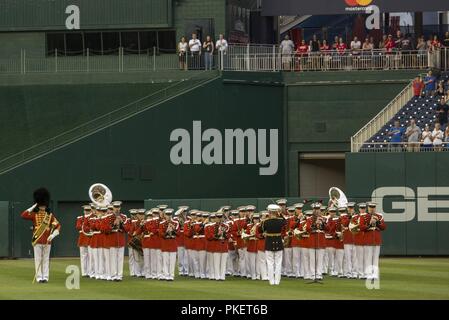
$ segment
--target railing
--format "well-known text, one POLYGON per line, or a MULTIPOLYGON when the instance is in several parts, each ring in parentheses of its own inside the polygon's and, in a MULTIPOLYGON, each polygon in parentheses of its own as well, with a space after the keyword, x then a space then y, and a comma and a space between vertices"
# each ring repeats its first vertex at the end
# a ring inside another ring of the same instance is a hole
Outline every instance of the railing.
POLYGON ((424 69, 430 67, 438 68, 440 65, 440 52, 414 51, 396 51, 389 53, 381 50, 359 51, 354 52, 349 50, 342 52, 334 51, 318 52, 314 52, 299 54, 281 54, 278 48, 273 46, 270 53, 270 48, 247 48, 248 52, 244 52, 244 47, 239 48, 240 52, 233 50, 223 56, 223 65, 219 66, 224 70, 245 71, 321 71, 344 70, 373 70, 424 69), (258 52, 251 53, 250 50, 258 52))
POLYGON ((1 174, 42 155, 46 154, 63 146, 78 140, 88 135, 92 134, 157 105, 169 99, 191 90, 217 78, 219 76, 214 72, 202 72, 190 77, 137 100, 76 127, 35 145, 22 151, 7 157, 0 160, 0 174, 1 174))
POLYGON ((249 45, 231 44, 226 52, 215 51, 214 55, 210 56, 204 52, 200 55, 189 52, 181 57, 177 54, 160 52, 155 49, 146 53, 139 51, 131 52, 122 48, 112 51, 107 55, 101 55, 94 51, 88 49, 75 55, 67 55, 63 56, 56 51, 52 52, 53 56, 42 56, 42 53, 21 50, 20 56, 9 58, 0 58, 0 74, 57 73, 74 73, 81 72, 86 73, 97 72, 144 72, 162 70, 202 70, 206 68, 237 71, 321 71, 344 70, 385 70, 439 68, 447 70, 449 66, 449 51, 447 47, 436 51, 395 51, 388 53, 382 50, 356 51, 347 50, 343 52, 334 51, 303 53, 299 53, 288 55, 282 54, 278 45, 249 45))
POLYGON ((412 82, 410 82, 393 100, 372 119, 353 136, 351 138, 351 152, 359 152, 364 143, 382 128, 383 125, 393 118, 396 113, 413 97, 413 91, 412 82))
POLYGON ((421 142, 422 143, 417 143, 399 142, 401 143, 383 142, 385 143, 380 142, 370 143, 367 142, 363 143, 355 143, 355 146, 358 152, 368 153, 401 152, 449 152, 449 142, 444 142, 440 145, 425 145, 421 142))

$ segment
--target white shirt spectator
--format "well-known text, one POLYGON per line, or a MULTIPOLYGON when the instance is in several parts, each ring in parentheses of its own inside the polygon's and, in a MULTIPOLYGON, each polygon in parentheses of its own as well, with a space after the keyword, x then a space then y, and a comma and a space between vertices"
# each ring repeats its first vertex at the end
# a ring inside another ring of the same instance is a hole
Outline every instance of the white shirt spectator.
POLYGON ((442 141, 444 136, 443 132, 441 130, 437 130, 435 129, 432 131, 433 145, 441 145, 443 141, 442 141))
POLYGON ((228 45, 227 40, 223 39, 221 40, 217 40, 216 42, 216 46, 217 50, 221 52, 221 51, 226 52, 228 47, 228 45))
POLYGON ((193 52, 199 52, 201 49, 201 43, 199 39, 191 39, 189 42, 190 51, 193 52))
POLYGON ((431 145, 432 143, 432 132, 428 131, 423 131, 422 134, 423 144, 426 145, 431 145))
POLYGON ((293 54, 294 50, 294 44, 292 40, 283 40, 280 45, 281 53, 284 54, 289 55, 293 54))
POLYGON ((181 43, 183 42, 179 42, 178 47, 178 51, 181 53, 186 53, 188 49, 188 44, 187 42, 181 43))
POLYGON ((362 42, 361 44, 360 40, 356 40, 358 41, 351 41, 351 49, 354 50, 360 50, 361 46, 362 48, 362 42))
POLYGON ((419 137, 421 133, 421 129, 417 126, 415 125, 411 126, 411 124, 406 130, 406 134, 408 137, 408 142, 419 142, 419 137))

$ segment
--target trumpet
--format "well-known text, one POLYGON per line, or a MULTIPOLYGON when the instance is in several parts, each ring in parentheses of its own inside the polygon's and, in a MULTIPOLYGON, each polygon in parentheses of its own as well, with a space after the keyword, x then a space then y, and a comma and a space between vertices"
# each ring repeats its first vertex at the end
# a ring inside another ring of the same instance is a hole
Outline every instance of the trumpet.
POLYGON ((352 220, 349 225, 349 230, 354 233, 356 233, 360 231, 361 216, 359 216, 357 220, 357 223, 356 224, 352 223, 352 220))

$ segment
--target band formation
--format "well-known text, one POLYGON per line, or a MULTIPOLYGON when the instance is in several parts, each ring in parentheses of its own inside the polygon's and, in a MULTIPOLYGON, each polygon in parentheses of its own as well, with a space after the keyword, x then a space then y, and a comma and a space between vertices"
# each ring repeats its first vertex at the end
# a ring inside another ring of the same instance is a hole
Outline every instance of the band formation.
MULTIPOLYGON (((128 218, 121 210, 121 201, 116 201, 103 207, 92 204, 83 206, 83 214, 76 218, 76 228, 80 234, 78 240, 82 276, 100 280, 123 281, 124 246, 128 246, 129 272, 132 277, 173 281, 177 264, 179 276, 222 281, 229 276, 268 281, 273 285, 279 284, 281 277, 321 280, 324 275, 341 278, 362 279, 379 279, 379 257, 381 241, 381 232, 387 227, 381 214, 376 212, 376 203, 348 203, 342 207, 332 198, 326 207, 319 203, 298 203, 287 207, 287 199, 280 199, 268 206, 266 211, 257 212, 255 206, 249 205, 232 210, 227 206, 222 207, 216 212, 206 212, 182 206, 175 210, 163 204, 149 210, 141 209, 130 209, 128 218), (302 210, 309 205, 311 210, 302 210)), ((51 242, 59 233, 60 225, 46 205, 36 204, 22 213, 22 217, 34 221, 33 243, 35 258, 36 278, 38 282, 46 282, 49 278, 49 257, 51 242)))

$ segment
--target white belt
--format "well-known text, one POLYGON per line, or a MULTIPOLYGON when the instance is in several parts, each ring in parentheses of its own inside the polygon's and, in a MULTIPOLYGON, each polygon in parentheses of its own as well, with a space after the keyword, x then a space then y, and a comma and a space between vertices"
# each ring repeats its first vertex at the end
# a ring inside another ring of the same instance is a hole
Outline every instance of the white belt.
POLYGON ((328 239, 333 239, 333 236, 329 235, 325 235, 325 238, 328 239))
POLYGON ((193 238, 203 238, 206 236, 204 235, 194 235, 193 238))
POLYGON ((99 234, 102 232, 100 231, 93 231, 92 234, 99 234))

